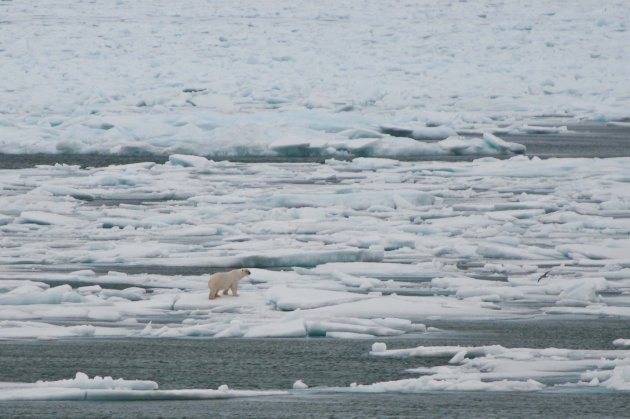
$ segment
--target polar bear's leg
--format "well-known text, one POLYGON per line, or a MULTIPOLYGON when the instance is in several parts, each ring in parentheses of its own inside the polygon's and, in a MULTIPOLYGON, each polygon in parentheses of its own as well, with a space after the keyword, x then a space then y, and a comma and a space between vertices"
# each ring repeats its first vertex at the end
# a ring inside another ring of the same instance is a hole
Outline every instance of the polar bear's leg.
POLYGON ((229 289, 230 290, 229 286, 227 289, 226 287, 223 291, 222 295, 224 295, 224 296, 228 294, 229 289))
POLYGON ((210 292, 209 299, 212 300, 216 298, 218 291, 218 289, 214 289, 213 287, 210 292))
POLYGON ((238 284, 237 283, 233 283, 231 287, 233 297, 234 296, 238 296, 237 291, 238 284))

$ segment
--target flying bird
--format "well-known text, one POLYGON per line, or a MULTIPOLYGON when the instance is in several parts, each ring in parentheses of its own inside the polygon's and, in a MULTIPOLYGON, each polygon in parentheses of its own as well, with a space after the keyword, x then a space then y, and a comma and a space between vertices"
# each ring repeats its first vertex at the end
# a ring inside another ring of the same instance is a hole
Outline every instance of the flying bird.
POLYGON ((538 278, 537 282, 540 282, 540 280, 546 277, 547 277, 547 276, 551 271, 552 270, 547 270, 549 271, 546 271, 543 275, 538 278))

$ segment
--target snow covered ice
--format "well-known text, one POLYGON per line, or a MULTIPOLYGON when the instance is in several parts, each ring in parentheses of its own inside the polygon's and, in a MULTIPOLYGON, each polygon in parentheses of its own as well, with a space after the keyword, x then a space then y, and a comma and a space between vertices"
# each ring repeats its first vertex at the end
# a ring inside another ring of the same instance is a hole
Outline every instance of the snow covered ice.
POLYGON ((0 337, 45 339, 80 336, 205 337, 288 337, 325 336, 348 338, 425 333, 435 319, 507 319, 525 315, 542 318, 562 314, 630 316, 628 294, 630 275, 629 238, 630 190, 625 172, 628 158, 597 160, 514 157, 507 160, 488 158, 467 162, 406 163, 388 160, 358 158, 348 162, 330 160, 325 164, 254 164, 215 162, 198 157, 176 156, 164 164, 147 163, 86 169, 62 165, 2 171, 0 260, 5 268, 0 275, 0 337), (251 267, 251 275, 242 281, 237 299, 229 295, 208 302, 207 276, 212 271, 242 266, 251 267), (199 270, 205 274, 185 275, 123 272, 134 265, 199 270))
POLYGON ((386 345, 380 342, 373 344, 371 356, 400 358, 405 357, 452 357, 447 365, 409 369, 407 373, 420 374, 420 378, 414 378, 360 385, 353 385, 347 388, 339 388, 338 391, 359 392, 395 392, 410 393, 434 391, 558 391, 593 389, 630 390, 630 369, 628 365, 630 354, 629 350, 574 350, 550 348, 541 349, 521 348, 507 348, 497 345, 482 347, 420 347, 407 349, 387 350, 386 345))
POLYGON ((224 385, 215 390, 211 389, 193 389, 159 390, 157 382, 149 381, 114 379, 110 377, 99 377, 89 378, 86 374, 78 372, 74 379, 68 379, 56 381, 39 381, 31 383, 0 382, 0 401, 25 401, 29 400, 46 401, 140 401, 163 400, 204 400, 246 397, 277 396, 288 394, 284 391, 270 391, 232 390, 224 385))
POLYGON ((119 2, 109 8, 97 3, 75 1, 61 5, 55 0, 29 5, 13 2, 3 3, 0 60, 3 64, 0 86, 4 99, 0 105, 0 153, 198 154, 204 156, 329 156, 336 155, 387 156, 522 153, 522 146, 490 136, 511 133, 565 133, 566 126, 542 126, 528 120, 537 115, 558 115, 573 119, 619 120, 630 115, 627 106, 628 20, 625 1, 611 1, 604 7, 597 1, 551 3, 539 0, 525 6, 487 1, 467 2, 426 1, 419 5, 394 2, 293 2, 245 0, 230 4, 201 1, 190 4, 119 2), (468 142, 458 139, 457 134, 476 137, 468 142))

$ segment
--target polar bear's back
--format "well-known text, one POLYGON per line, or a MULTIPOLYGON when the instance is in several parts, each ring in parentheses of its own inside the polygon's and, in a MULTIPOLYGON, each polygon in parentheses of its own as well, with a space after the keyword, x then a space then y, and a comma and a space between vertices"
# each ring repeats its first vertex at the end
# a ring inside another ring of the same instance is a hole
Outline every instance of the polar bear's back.
POLYGON ((230 286, 237 282, 245 276, 241 269, 237 269, 227 272, 218 272, 210 276, 208 283, 208 288, 213 288, 222 289, 230 286))

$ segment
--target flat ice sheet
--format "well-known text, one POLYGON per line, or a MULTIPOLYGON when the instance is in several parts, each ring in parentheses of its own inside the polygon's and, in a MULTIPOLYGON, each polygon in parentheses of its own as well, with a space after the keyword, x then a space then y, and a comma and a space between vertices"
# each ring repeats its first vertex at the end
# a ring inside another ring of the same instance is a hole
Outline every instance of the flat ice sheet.
POLYGON ((86 374, 78 372, 74 379, 70 379, 54 381, 39 381, 32 383, 0 382, 0 401, 140 401, 163 400, 202 400, 287 395, 287 391, 277 391, 231 390, 224 384, 217 389, 193 389, 159 390, 157 382, 149 381, 114 379, 110 377, 99 377, 89 378, 86 374))

